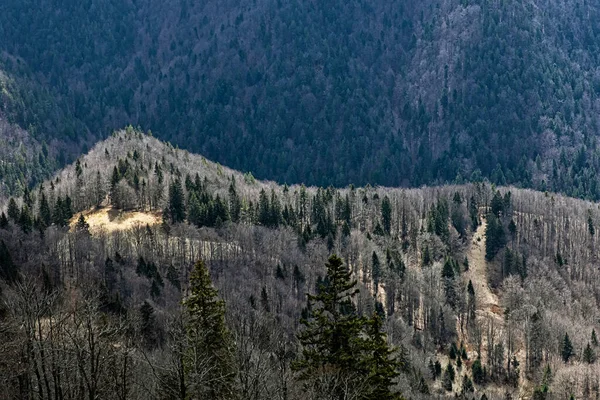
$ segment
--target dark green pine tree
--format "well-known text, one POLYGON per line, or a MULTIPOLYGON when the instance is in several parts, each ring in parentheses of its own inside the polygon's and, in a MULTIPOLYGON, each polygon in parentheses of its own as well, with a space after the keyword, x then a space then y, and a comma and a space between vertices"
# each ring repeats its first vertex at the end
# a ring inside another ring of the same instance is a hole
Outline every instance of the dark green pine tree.
POLYGON ((442 271, 442 275, 446 297, 446 300, 449 305, 454 308, 457 302, 457 297, 455 285, 455 272, 454 263, 452 258, 448 257, 445 261, 442 271))
POLYGON ((430 250, 428 245, 426 245, 422 255, 422 265, 425 266, 430 266, 432 262, 432 260, 430 250))
POLYGON ((452 387, 455 377, 455 372, 454 368, 451 363, 449 363, 444 373, 442 380, 442 387, 447 391, 452 391, 452 387))
POLYGON ((188 202, 188 222, 197 226, 201 226, 205 224, 206 220, 206 210, 204 206, 200 202, 195 192, 191 192, 188 202))
POLYGON ((187 391, 189 398, 202 399, 230 399, 235 397, 234 389, 235 367, 232 355, 232 344, 230 334, 225 324, 225 303, 218 298, 217 290, 213 287, 207 267, 201 260, 195 264, 190 276, 189 295, 183 302, 186 312, 186 325, 187 347, 184 357, 184 367, 187 391))
POLYGON ((53 214, 53 222, 58 226, 59 226, 63 227, 67 225, 67 219, 64 215, 64 211, 63 202, 62 198, 59 196, 56 201, 53 214))
POLYGON ((274 227, 278 227, 282 220, 282 213, 281 204, 277 195, 273 189, 271 189, 270 212, 270 216, 269 218, 270 222, 270 226, 274 227))
POLYGON ((231 182, 229 189, 229 204, 231 220, 236 223, 240 221, 241 215, 241 207, 242 203, 237 191, 235 176, 232 175, 231 182))
POLYGON ((14 198, 10 198, 9 201, 7 213, 8 214, 8 218, 14 223, 18 223, 20 216, 20 211, 14 198))
POLYGON ((118 166, 114 166, 113 171, 111 176, 110 187, 110 192, 109 194, 112 202, 113 199, 114 201, 116 189, 118 184, 121 179, 121 176, 117 167, 118 166))
POLYGON ((181 181, 179 177, 178 177, 173 180, 169 186, 169 199, 166 211, 168 219, 171 223, 179 223, 184 221, 186 217, 186 213, 185 200, 183 189, 181 181))
POLYGON ((372 257, 372 277, 373 283, 376 289, 378 287, 381 276, 381 265, 378 257, 376 252, 374 251, 373 250, 372 257))
POLYGON ((65 218, 67 223, 72 218, 74 214, 72 206, 72 201, 70 197, 71 196, 66 195, 63 204, 63 209, 62 214, 63 212, 63 217, 65 218))
POLYGON ((373 389, 363 398, 376 399, 401 399, 400 395, 392 390, 395 378, 399 375, 398 370, 403 366, 393 356, 394 350, 388 346, 386 334, 382 331, 383 319, 378 313, 374 313, 367 323, 367 334, 370 342, 369 347, 371 353, 368 362, 370 373, 368 380, 368 386, 373 389))
POLYGON ((156 326, 156 318, 154 309, 148 301, 144 301, 142 305, 139 310, 140 316, 140 325, 139 330, 142 340, 143 346, 148 349, 153 349, 157 347, 159 341, 158 332, 156 326))
POLYGON ((27 204, 23 204, 20 215, 19 221, 18 223, 24 233, 30 233, 33 227, 33 221, 30 209, 28 205, 27 204))
POLYGON ((327 275, 320 285, 316 295, 308 295, 308 309, 311 313, 302 322, 304 329, 297 335, 302 347, 298 360, 294 362, 293 367, 298 373, 298 379, 310 383, 318 393, 333 399, 343 399, 349 396, 368 396, 362 398, 373 398, 367 395, 375 391, 386 392, 385 385, 393 379, 387 364, 378 366, 374 371, 374 366, 385 358, 392 363, 388 353, 381 348, 381 337, 372 334, 377 323, 358 315, 352 300, 358 293, 357 282, 351 278, 351 273, 339 257, 332 255, 326 264, 327 275), (379 361, 375 361, 376 357, 373 350, 377 347, 379 361), (377 371, 383 375, 375 377, 372 373, 377 371))
POLYGON ((42 189, 39 202, 39 219, 43 225, 43 227, 47 227, 51 225, 52 221, 52 217, 50 207, 46 197, 45 193, 42 189))
POLYGON ((584 349, 583 358, 585 362, 589 364, 593 364, 594 363, 596 359, 596 355, 589 342, 588 341, 586 348, 584 349))
POLYGON ((485 370, 483 366, 480 358, 477 358, 474 362, 472 366, 472 371, 473 381, 477 384, 483 384, 486 378, 485 370))
POLYGON ((383 229, 386 235, 390 235, 391 231, 392 211, 391 204, 388 196, 386 194, 382 201, 381 210, 383 229))
POLYGON ((75 226, 75 231, 81 233, 83 233, 89 235, 90 233, 89 228, 90 228, 83 214, 84 213, 81 213, 75 226))
POLYGON ((564 362, 567 363, 572 356, 574 355, 574 351, 572 343, 567 332, 565 335, 563 339, 562 346, 561 355, 564 362))
POLYGON ((23 199, 23 203, 27 205, 30 209, 33 207, 33 200, 29 187, 26 186, 24 190, 23 199))
POLYGON ((259 224, 267 227, 271 226, 271 215, 270 208, 269 199, 264 189, 261 189, 259 196, 258 209, 258 222, 259 224))
POLYGON ((500 220, 492 213, 489 213, 488 218, 485 235, 486 233, 486 252, 485 256, 486 260, 491 261, 495 257, 499 250, 503 248, 506 243, 506 240, 504 228, 500 220))
POLYGON ((491 206, 491 212, 499 219, 504 210, 504 206, 505 204, 503 199, 499 191, 497 191, 492 198, 490 206, 491 206))

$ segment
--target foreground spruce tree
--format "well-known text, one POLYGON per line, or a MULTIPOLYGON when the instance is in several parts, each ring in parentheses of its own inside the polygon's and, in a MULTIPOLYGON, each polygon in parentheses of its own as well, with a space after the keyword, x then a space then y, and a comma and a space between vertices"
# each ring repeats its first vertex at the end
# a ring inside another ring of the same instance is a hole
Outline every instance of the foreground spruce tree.
POLYGON ((332 255, 326 264, 327 274, 316 295, 308 295, 310 316, 301 322, 305 328, 298 336, 302 349, 300 357, 293 366, 298 373, 298 379, 304 382, 313 397, 327 399, 361 398, 366 399, 388 399, 401 398, 398 394, 392 392, 393 379, 397 376, 398 363, 390 357, 392 353, 381 330, 381 319, 376 315, 371 319, 359 316, 352 301, 358 292, 356 280, 352 280, 350 272, 339 257, 332 255))
POLYGON ((223 301, 218 298, 218 294, 211 281, 208 269, 202 261, 198 261, 195 265, 190 277, 189 295, 183 302, 186 313, 186 327, 187 349, 183 358, 186 383, 187 398, 194 399, 230 399, 235 397, 234 388, 235 367, 232 354, 230 333, 226 327, 224 319, 225 305, 223 301))

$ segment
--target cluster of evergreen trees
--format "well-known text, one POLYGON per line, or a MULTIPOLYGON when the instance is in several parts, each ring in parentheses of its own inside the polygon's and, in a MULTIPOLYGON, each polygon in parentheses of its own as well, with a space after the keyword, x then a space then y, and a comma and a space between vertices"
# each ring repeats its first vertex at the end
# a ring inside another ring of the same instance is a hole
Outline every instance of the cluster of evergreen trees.
POLYGON ((63 227, 67 226, 74 213, 72 202, 70 196, 57 196, 52 210, 42 185, 39 192, 39 202, 37 206, 34 206, 34 201, 28 189, 23 197, 23 203, 20 208, 14 198, 10 198, 8 204, 7 213, 2 212, 0 215, 0 225, 5 227, 9 220, 20 226, 23 231, 27 233, 32 231, 33 227, 42 232, 48 227, 53 224, 63 227))

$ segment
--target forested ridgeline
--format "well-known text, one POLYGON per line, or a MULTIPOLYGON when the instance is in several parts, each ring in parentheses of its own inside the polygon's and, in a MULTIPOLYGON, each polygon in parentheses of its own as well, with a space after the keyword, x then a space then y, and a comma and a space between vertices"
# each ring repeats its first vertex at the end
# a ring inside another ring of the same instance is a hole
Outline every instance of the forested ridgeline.
POLYGON ((11 121, 28 130, 37 140, 52 143, 64 161, 71 162, 95 140, 128 123, 152 130, 159 137, 237 169, 281 182, 339 186, 373 184, 392 186, 415 186, 488 180, 499 185, 511 184, 591 199, 600 198, 597 175, 600 167, 596 136, 600 85, 599 52, 600 8, 595 1, 540 0, 529 2, 478 0, 377 1, 359 0, 332 0, 328 2, 259 0, 189 2, 182 0, 48 2, 39 0, 4 0, 0 8, 0 70, 0 109, 11 121))
POLYGON ((597 266, 598 205, 551 194, 482 184, 415 189, 370 187, 341 189, 275 185, 226 168, 129 128, 110 137, 45 183, 6 204, 0 218, 1 330, 1 398, 282 398, 329 398, 344 395, 360 398, 392 398, 398 394, 414 399, 460 395, 466 398, 500 398, 525 396, 532 398, 592 397, 598 393, 597 338, 599 272, 597 266), (111 224, 97 225, 101 213, 111 224), (140 223, 127 223, 134 212, 140 223))

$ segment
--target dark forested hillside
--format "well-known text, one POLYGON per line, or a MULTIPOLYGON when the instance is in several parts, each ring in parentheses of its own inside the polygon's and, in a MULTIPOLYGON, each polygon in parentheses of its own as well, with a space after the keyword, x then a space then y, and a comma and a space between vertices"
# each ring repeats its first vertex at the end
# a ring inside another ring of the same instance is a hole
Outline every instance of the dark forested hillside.
POLYGON ((482 183, 414 189, 351 186, 343 189, 276 185, 227 168, 129 128, 94 146, 89 152, 39 186, 0 205, 0 398, 236 399, 423 399, 436 398, 491 399, 530 398, 537 399, 596 398, 599 394, 598 336, 600 274, 597 267, 600 217, 598 204, 551 194, 482 183))
POLYGON ((360 0, 304 1, 254 0, 193 2, 182 0, 96 0, 59 2, 7 0, 0 4, 0 67, 4 71, 0 108, 10 121, 20 124, 40 141, 57 139, 67 162, 95 138, 129 122, 152 130, 157 136, 235 168, 281 182, 344 186, 348 184, 420 185, 428 183, 478 181, 483 176, 498 184, 512 184, 564 192, 577 197, 599 199, 597 137, 598 94, 600 90, 599 53, 600 5, 595 1, 568 0, 504 1, 478 0, 376 1, 360 0))

